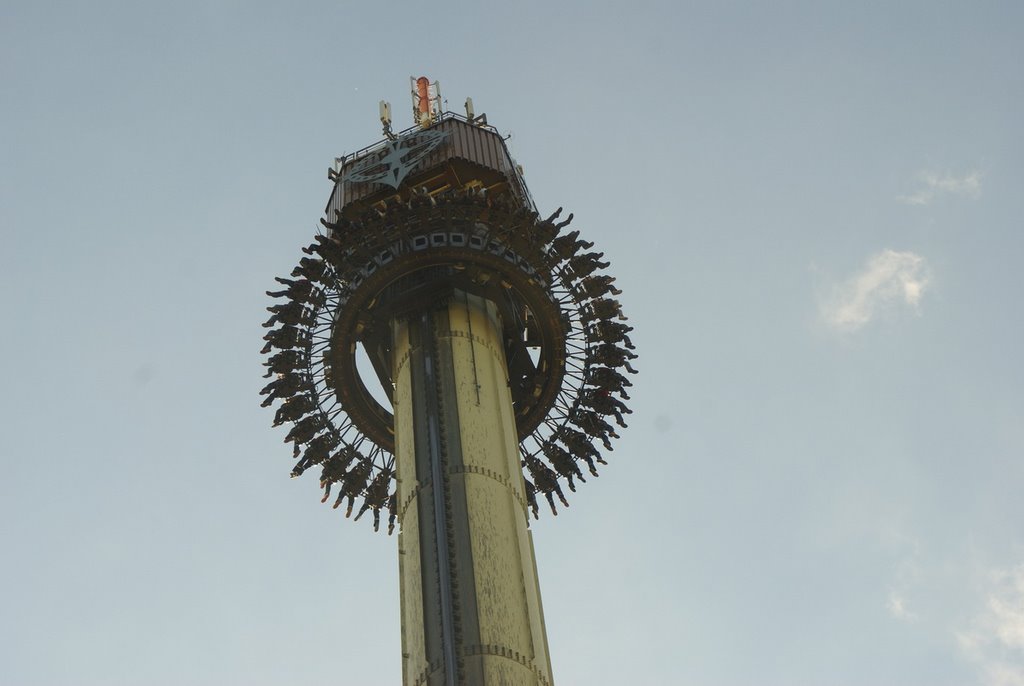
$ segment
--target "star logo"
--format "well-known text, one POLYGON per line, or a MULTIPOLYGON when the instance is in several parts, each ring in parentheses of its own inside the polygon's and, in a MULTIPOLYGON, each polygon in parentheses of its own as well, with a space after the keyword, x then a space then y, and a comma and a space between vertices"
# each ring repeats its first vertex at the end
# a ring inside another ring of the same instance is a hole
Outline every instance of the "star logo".
POLYGON ((346 181, 369 183, 373 182, 385 184, 397 189, 408 174, 414 169, 416 165, 443 143, 449 135, 447 131, 427 130, 408 134, 388 143, 380 150, 352 166, 345 174, 346 181))

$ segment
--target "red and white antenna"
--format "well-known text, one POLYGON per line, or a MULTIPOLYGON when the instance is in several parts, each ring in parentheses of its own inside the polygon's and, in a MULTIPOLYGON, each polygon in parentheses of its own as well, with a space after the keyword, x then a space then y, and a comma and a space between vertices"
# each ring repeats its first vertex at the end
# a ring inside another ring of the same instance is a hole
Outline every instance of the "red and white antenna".
POLYGON ((414 122, 424 129, 439 120, 442 112, 442 106, 439 82, 435 80, 432 84, 426 76, 417 77, 410 77, 414 122))

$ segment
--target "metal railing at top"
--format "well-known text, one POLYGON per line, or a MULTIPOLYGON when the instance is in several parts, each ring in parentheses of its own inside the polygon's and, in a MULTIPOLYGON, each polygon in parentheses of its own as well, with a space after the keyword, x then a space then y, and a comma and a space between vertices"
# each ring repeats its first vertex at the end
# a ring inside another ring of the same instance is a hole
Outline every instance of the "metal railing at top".
MULTIPOLYGON (((385 138, 352 153, 347 153, 336 160, 339 168, 369 155, 381 149, 391 142, 391 139, 385 138)), ((430 128, 452 118, 491 132, 501 137, 495 126, 471 120, 465 116, 451 111, 445 111, 440 114, 438 119, 426 128, 430 128)), ((419 130, 426 130, 419 125, 414 125, 394 134, 398 138, 419 130)))

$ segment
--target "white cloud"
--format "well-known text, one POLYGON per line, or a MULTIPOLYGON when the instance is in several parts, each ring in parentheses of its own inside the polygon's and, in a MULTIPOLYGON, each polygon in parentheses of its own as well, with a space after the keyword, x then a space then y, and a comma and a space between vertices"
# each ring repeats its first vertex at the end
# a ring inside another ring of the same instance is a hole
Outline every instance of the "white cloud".
POLYGON ((907 608, 905 599, 900 594, 891 589, 887 601, 887 608, 892 616, 897 619, 910 622, 916 620, 917 616, 907 608))
POLYGON ((991 575, 991 587, 987 592, 984 607, 974 619, 969 630, 957 633, 958 644, 963 654, 977 665, 987 686, 1024 686, 1024 563, 1011 570, 998 570, 991 575))
POLYGON ((869 323, 876 314, 884 308, 902 304, 916 309, 930 281, 925 258, 910 252, 899 252, 887 249, 869 259, 864 268, 843 284, 835 288, 831 298, 820 307, 823 320, 833 328, 843 331, 853 331, 869 323))
POLYGON ((981 174, 977 171, 973 171, 961 177, 957 177, 947 173, 942 174, 932 171, 921 172, 919 178, 923 185, 923 187, 911 195, 899 196, 900 200, 912 205, 927 205, 940 195, 947 194, 961 196, 974 199, 980 197, 981 187, 981 174))

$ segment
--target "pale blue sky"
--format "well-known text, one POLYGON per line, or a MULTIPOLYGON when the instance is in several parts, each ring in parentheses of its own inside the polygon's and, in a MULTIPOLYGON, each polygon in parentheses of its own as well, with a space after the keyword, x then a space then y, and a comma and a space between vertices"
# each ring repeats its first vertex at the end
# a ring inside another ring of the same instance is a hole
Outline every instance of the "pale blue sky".
POLYGON ((601 474, 572 497, 570 509, 533 525, 554 673, 559 686, 636 683, 705 686, 1020 686, 1024 681, 1024 319, 1021 314, 1024 196, 1024 5, 1017 3, 306 3, 300 8, 264 3, 0 3, 0 231, 0 297, 4 313, 0 512, 0 682, 17 686, 400 683, 396 541, 318 504, 316 479, 289 480, 290 453, 259 402, 264 292, 299 259, 330 193, 325 171, 333 158, 378 139, 377 100, 391 100, 399 128, 408 124, 408 76, 436 77, 455 111, 467 96, 505 133, 542 212, 562 206, 611 259, 640 354, 631 421, 601 474))

